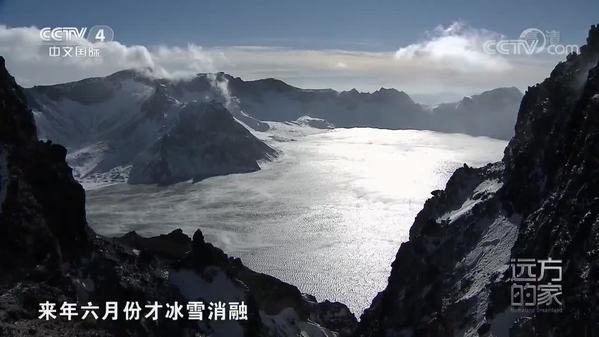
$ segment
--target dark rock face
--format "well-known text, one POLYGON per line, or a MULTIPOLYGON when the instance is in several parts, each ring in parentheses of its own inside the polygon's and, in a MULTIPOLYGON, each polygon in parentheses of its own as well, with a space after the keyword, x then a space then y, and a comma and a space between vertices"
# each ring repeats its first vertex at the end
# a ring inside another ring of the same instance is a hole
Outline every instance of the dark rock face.
MULTIPOLYGON (((599 336, 599 311, 595 309, 599 303, 599 97, 599 26, 593 26, 580 55, 571 55, 566 62, 559 64, 545 81, 529 90, 523 101, 516 128, 516 135, 507 147, 505 155, 506 175, 505 200, 514 211, 525 215, 512 253, 513 257, 554 258, 563 260, 563 298, 565 308, 562 313, 536 315, 516 327, 513 335, 540 336, 599 336)), ((500 306, 489 314, 499 312, 500 306)))
POLYGON ((150 268, 147 264, 137 263, 133 254, 96 237, 87 226, 85 215, 85 197, 83 189, 74 179, 65 161, 66 149, 59 145, 38 141, 32 114, 27 107, 24 96, 4 67, 4 59, 0 58, 0 136, 1 160, 8 176, 1 179, 0 190, 4 198, 0 215, 0 290, 2 299, 0 303, 0 335, 8 337, 30 335, 48 336, 160 336, 164 335, 185 336, 185 328, 167 321, 147 323, 118 321, 106 321, 91 326, 83 321, 73 322, 57 322, 38 320, 39 303, 49 300, 58 302, 65 301, 84 303, 89 300, 97 303, 112 300, 124 301, 129 300, 172 300, 180 297, 154 272, 161 267, 150 268))
POLYGON ((6 174, 0 181, 0 189, 4 197, 0 214, 0 239, 1 281, 7 281, 25 275, 28 268, 44 266, 55 271, 59 264, 86 253, 89 245, 84 205, 85 201, 84 192, 80 185, 73 179, 70 169, 65 163, 66 149, 59 145, 38 141, 33 117, 26 104, 24 96, 4 66, 4 59, 0 58, 0 155, 5 162, 6 174))
POLYGON ((231 114, 219 103, 214 102, 206 103, 193 102, 186 105, 178 114, 178 119, 172 128, 133 160, 128 183, 133 184, 156 183, 166 185, 190 179, 197 181, 214 176, 235 173, 243 173, 256 171, 260 169, 257 160, 269 160, 277 154, 272 148, 260 141, 241 125, 236 122, 231 114))
POLYGON ((121 237, 115 239, 116 241, 134 249, 145 252, 146 253, 158 255, 173 259, 182 258, 191 250, 191 239, 179 229, 174 231, 165 235, 149 238, 142 237, 133 231, 128 233, 121 237))
POLYGON ((376 297, 371 306, 364 314, 357 330, 358 336, 599 336, 599 311, 595 310, 599 300, 599 175, 599 26, 593 26, 580 55, 570 55, 566 62, 560 63, 544 82, 528 89, 522 101, 513 138, 506 149, 503 162, 479 169, 463 168, 456 171, 443 191, 436 191, 418 215, 410 232, 410 241, 402 244, 396 256, 387 288, 376 297), (545 259, 549 257, 563 260, 563 312, 539 312, 511 314, 509 271, 506 266, 510 258, 532 258, 545 259))

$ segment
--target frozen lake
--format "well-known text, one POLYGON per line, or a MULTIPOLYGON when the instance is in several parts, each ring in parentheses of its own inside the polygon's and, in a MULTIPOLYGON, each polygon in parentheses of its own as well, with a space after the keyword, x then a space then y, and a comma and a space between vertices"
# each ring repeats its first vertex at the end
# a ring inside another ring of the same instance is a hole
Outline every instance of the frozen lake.
POLYGON ((299 287, 301 291, 315 295, 320 300, 327 299, 346 303, 358 317, 376 294, 385 287, 391 263, 401 243, 407 240, 413 219, 433 190, 442 188, 453 171, 464 163, 474 166, 480 166, 501 158, 506 142, 489 138, 424 131, 357 128, 326 131, 296 127, 275 123, 273 131, 259 135, 283 153, 276 161, 263 164, 260 172, 211 178, 195 184, 185 183, 164 187, 120 184, 87 191, 87 209, 90 225, 100 234, 112 236, 135 230, 144 235, 159 235, 180 227, 190 236, 198 228, 202 229, 207 239, 230 255, 240 257, 245 264, 257 271, 267 273, 299 287))

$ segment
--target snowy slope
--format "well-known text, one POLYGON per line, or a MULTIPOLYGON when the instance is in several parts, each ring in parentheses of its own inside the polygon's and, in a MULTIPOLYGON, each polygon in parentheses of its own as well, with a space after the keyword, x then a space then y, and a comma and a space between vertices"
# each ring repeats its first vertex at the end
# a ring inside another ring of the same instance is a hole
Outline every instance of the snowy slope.
POLYGON ((73 167, 76 178, 88 188, 126 181, 130 182, 167 184, 183 180, 196 179, 215 175, 258 170, 257 161, 270 159, 275 153, 255 138, 230 115, 252 126, 260 126, 236 107, 234 100, 228 98, 215 80, 198 83, 186 82, 189 87, 182 87, 180 82, 153 78, 145 73, 133 71, 123 71, 104 78, 94 78, 60 85, 36 87, 27 90, 28 98, 33 109, 40 136, 65 145, 69 149, 68 162, 73 167), (203 104, 215 111, 210 118, 204 118, 206 112, 197 113, 197 119, 202 119, 202 129, 188 130, 182 126, 182 118, 187 118, 186 124, 198 124, 189 118, 191 107, 197 111, 206 110, 203 104), (219 129, 222 134, 211 133, 212 141, 194 132, 207 131, 219 129), (163 160, 168 162, 168 170, 162 169, 155 175, 146 172, 158 166, 164 166, 163 160), (208 149, 219 156, 207 156, 202 149, 208 149), (136 178, 131 182, 129 172, 134 172, 136 178), (165 152, 167 142, 170 150, 165 152), (227 111, 221 106, 230 107, 227 111), (179 142, 173 145, 175 138, 179 142), (236 145, 235 152, 232 143, 236 145))

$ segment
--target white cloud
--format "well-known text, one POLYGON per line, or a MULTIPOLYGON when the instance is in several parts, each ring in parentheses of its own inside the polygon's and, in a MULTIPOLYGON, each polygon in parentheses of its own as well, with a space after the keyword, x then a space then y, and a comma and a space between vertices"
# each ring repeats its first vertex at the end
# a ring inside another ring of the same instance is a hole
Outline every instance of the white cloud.
MULTIPOLYGON (((190 76, 196 73, 223 71, 247 80, 271 77, 278 78, 296 86, 308 88, 333 88, 339 90, 347 90, 353 88, 364 91, 372 91, 382 87, 394 87, 412 94, 430 95, 453 92, 457 95, 468 95, 500 86, 516 86, 523 89, 545 78, 558 60, 539 57, 504 57, 496 55, 484 55, 478 48, 484 39, 496 35, 485 30, 474 29, 462 23, 456 23, 446 27, 438 27, 430 33, 427 40, 404 47, 396 51, 372 52, 337 50, 314 50, 259 46, 238 46, 205 48, 192 44, 183 47, 171 46, 150 47, 138 45, 128 46, 118 42, 112 42, 95 45, 101 48, 101 58, 57 58, 48 56, 47 46, 43 45, 36 27, 9 28, 0 24, 0 54, 6 58, 7 67, 21 85, 26 86, 67 82, 95 76, 104 76, 123 69, 138 67, 149 67, 155 75, 163 77, 175 77, 190 76)), ((84 45, 90 45, 88 41, 80 41, 84 45)))
POLYGON ((43 43, 39 35, 39 30, 34 27, 24 27, 10 28, 0 25, 0 54, 6 58, 7 66, 22 86, 28 86, 36 84, 47 84, 65 82, 93 76, 103 76, 121 70, 131 68, 151 68, 157 76, 168 77, 189 75, 200 72, 214 71, 213 58, 203 51, 201 47, 190 44, 184 48, 160 46, 152 49, 139 45, 127 46, 115 41, 103 43, 91 43, 86 40, 76 41, 78 45, 85 47, 96 47, 100 49, 100 57, 52 57, 48 55, 48 45, 43 43))
POLYGON ((456 71, 469 72, 487 71, 494 72, 502 72, 511 69, 512 66, 506 58, 498 55, 490 55, 484 52, 482 47, 485 41, 500 39, 503 35, 486 30, 473 28, 461 21, 457 21, 446 27, 442 26, 436 27, 434 31, 427 34, 430 39, 403 47, 396 51, 395 57, 398 61, 411 62, 418 61, 434 68, 442 67, 456 71))

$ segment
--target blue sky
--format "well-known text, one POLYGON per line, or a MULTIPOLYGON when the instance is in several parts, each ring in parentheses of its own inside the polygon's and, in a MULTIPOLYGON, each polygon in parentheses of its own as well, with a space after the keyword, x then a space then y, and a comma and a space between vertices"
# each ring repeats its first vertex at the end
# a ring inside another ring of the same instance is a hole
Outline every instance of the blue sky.
POLYGON ((583 44, 590 25, 599 23, 599 1, 511 0, 500 1, 442 0, 399 1, 315 0, 294 1, 254 0, 143 1, 139 0, 63 1, 0 0, 0 53, 19 82, 26 86, 70 81, 92 76, 103 76, 122 69, 136 67, 153 67, 162 76, 186 76, 199 72, 224 71, 247 80, 274 76, 299 87, 371 91, 384 87, 395 87, 423 100, 437 101, 475 93, 501 86, 516 86, 523 90, 544 78, 565 55, 545 55, 521 56, 487 55, 480 50, 483 43, 490 39, 516 39, 524 29, 558 30, 564 44, 583 44), (116 42, 103 46, 103 57, 98 60, 69 60, 51 59, 40 53, 39 28, 63 26, 91 27, 100 24, 109 25, 115 30, 116 42))
POLYGON ((449 24, 460 18, 475 27, 484 28, 511 36, 517 36, 523 29, 531 27, 560 30, 563 40, 574 43, 581 42, 590 25, 599 22, 599 0, 569 1, 545 0, 541 1, 523 0, 490 1, 486 0, 427 0, 409 1, 309 0, 297 1, 275 0, 214 0, 180 1, 105 0, 96 2, 70 0, 54 1, 9 0, 4 2, 0 11, 0 21, 9 26, 57 26, 64 25, 89 26, 97 24, 107 24, 115 30, 119 41, 128 44, 165 44, 184 45, 190 42, 205 46, 256 45, 272 45, 299 48, 330 48, 372 50, 391 50, 423 37, 424 32, 440 24, 449 24))

